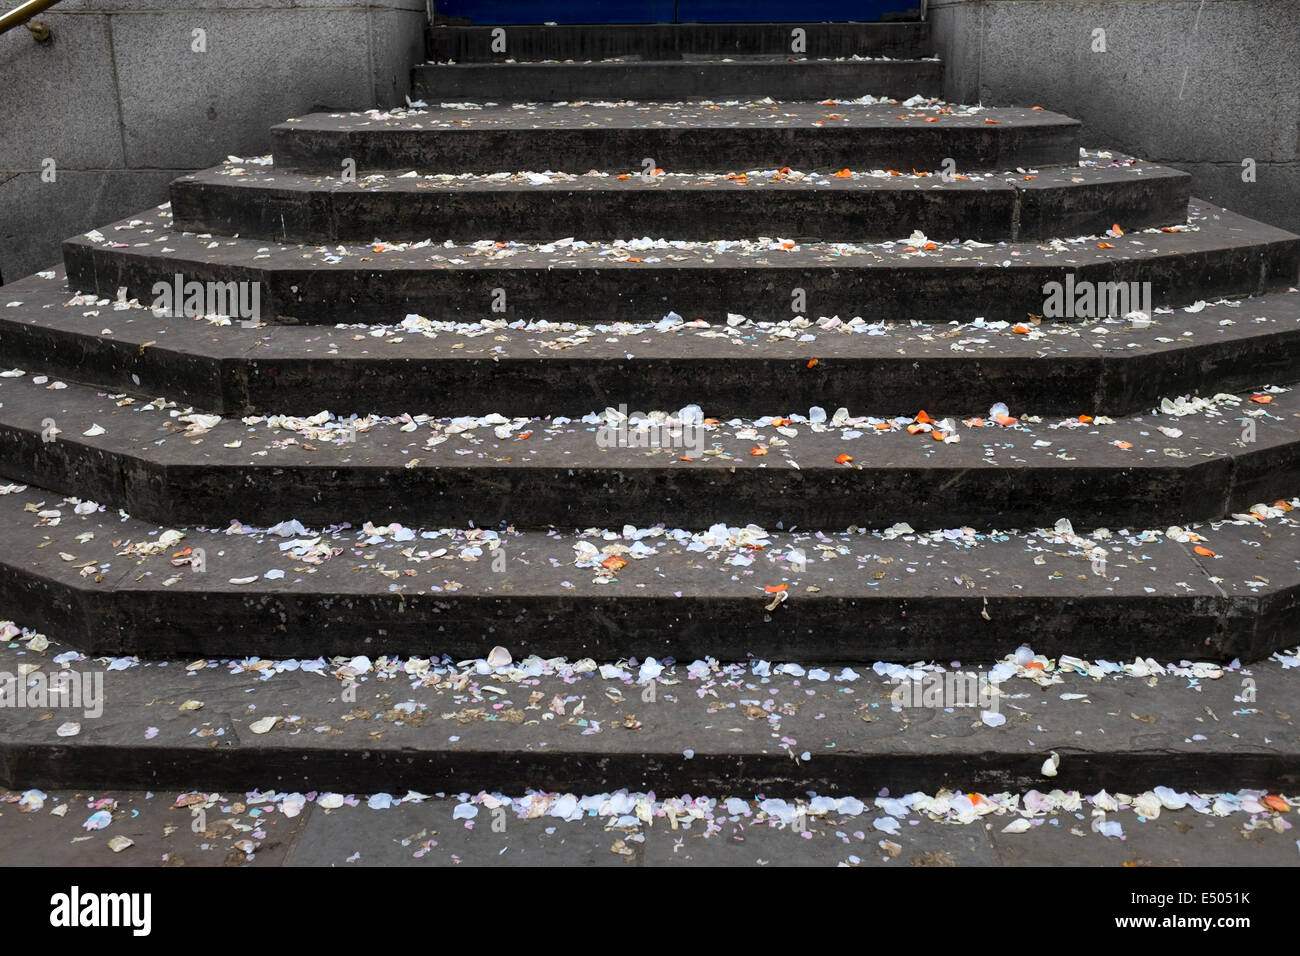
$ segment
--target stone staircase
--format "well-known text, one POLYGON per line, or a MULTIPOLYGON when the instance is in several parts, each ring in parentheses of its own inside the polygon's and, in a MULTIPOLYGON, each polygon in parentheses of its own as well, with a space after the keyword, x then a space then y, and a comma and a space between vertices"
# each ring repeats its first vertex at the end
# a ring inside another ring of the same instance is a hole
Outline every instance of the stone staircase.
MULTIPOLYGON (((790 57, 788 24, 509 28, 507 54, 491 54, 491 28, 432 26, 415 87, 434 106, 300 117, 273 129, 274 161, 241 157, 173 182, 170 204, 66 241, 62 265, 0 288, 0 405, 0 528, 0 613, 86 655, 156 661, 367 657, 332 671, 345 684, 381 656, 482 660, 498 645, 520 658, 783 660, 859 666, 885 661, 994 662, 1023 642, 1051 657, 1251 662, 1298 643, 1300 424, 1288 385, 1300 379, 1300 238, 1190 197, 1187 174, 1080 142, 1078 122, 1038 108, 974 108, 937 101, 943 74, 922 24, 811 24, 805 54, 790 57), (199 304, 149 307, 197 282, 199 304), (1070 301, 1053 313, 1050 283, 1070 301)), ((923 758, 940 786, 1029 782, 1043 756, 1006 741, 874 738, 815 773, 781 771, 786 752, 762 734, 719 735, 706 762, 679 758, 708 714, 666 717, 650 751, 592 736, 533 765, 507 732, 472 734, 474 758, 414 730, 370 755, 365 738, 250 738, 235 694, 210 724, 229 738, 156 747, 140 734, 154 701, 185 698, 183 667, 121 685, 118 715, 65 740, 33 715, 0 709, 0 772, 10 786, 181 786, 204 779, 361 789, 411 776, 408 786, 653 786, 656 765, 681 787, 717 785, 733 762, 744 784, 777 790, 924 779, 923 758)), ((1089 784, 1197 781, 1195 749, 1175 754, 1148 740, 1104 747, 1081 764, 1089 784)), ((1215 782, 1295 783, 1297 754, 1266 749, 1213 759, 1215 782)), ((315 715, 340 686, 303 676, 295 663, 268 684, 284 712, 315 715)), ((477 683, 504 678, 509 666, 468 665, 477 683)))

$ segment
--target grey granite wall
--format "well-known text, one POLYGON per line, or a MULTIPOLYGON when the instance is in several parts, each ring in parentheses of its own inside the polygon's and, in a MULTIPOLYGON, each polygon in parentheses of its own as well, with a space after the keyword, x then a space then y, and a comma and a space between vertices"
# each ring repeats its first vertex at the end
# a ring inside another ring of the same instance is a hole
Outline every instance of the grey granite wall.
POLYGON ((992 105, 1038 105, 1074 116, 1084 123, 1084 142, 1090 146, 1113 146, 1193 173, 1193 194, 1287 229, 1300 233, 1300 2, 1292 0, 928 0, 936 52, 946 60, 948 99, 992 105), (1255 182, 1243 181, 1244 161, 1253 159, 1255 182))
POLYGON ((0 36, 0 273, 8 282, 58 261, 61 240, 166 200, 168 182, 181 172, 210 165, 228 156, 269 153, 269 125, 317 108, 363 108, 401 104, 409 88, 410 67, 422 58, 426 0, 208 0, 200 6, 185 0, 65 0, 38 18, 53 27, 53 41, 39 45, 23 27, 0 36), (53 181, 41 174, 53 163, 53 181))

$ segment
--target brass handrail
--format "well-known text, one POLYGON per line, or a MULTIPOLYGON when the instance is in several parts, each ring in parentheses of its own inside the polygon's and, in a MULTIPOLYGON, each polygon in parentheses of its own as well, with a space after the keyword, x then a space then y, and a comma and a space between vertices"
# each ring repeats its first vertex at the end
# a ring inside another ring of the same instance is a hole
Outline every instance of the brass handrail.
MULTIPOLYGON (((0 35, 23 24, 56 4, 60 0, 27 0, 15 9, 5 14, 0 14, 0 35)), ((42 35, 34 28, 32 32, 41 40, 42 35)), ((48 37, 48 27, 45 27, 46 35, 48 37)))

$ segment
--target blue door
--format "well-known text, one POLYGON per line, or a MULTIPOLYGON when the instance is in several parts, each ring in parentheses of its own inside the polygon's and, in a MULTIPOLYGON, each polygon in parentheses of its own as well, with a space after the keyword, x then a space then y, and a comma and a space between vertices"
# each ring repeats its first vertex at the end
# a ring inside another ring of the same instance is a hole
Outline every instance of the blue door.
POLYGON ((608 0, 566 0, 562 2, 540 3, 528 0, 435 0, 434 9, 439 14, 455 18, 467 18, 475 24, 536 24, 550 22, 563 24, 600 23, 773 22, 878 21, 886 14, 900 14, 919 7, 920 0, 805 0, 797 3, 772 0, 622 0, 616 4, 608 0))

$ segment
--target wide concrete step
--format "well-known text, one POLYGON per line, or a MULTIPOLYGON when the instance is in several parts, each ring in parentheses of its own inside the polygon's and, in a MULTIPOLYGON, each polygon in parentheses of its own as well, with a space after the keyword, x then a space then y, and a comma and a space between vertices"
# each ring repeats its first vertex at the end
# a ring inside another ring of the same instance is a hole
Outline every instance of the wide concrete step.
POLYGON ((575 63, 545 62, 425 64, 413 68, 412 95, 432 103, 609 100, 677 101, 745 97, 769 97, 782 100, 820 100, 833 97, 856 98, 865 94, 905 100, 913 96, 941 97, 944 67, 940 60, 760 58, 733 59, 652 61, 632 60, 575 63))
POLYGON ((948 319, 1026 322, 1031 315, 1072 321, 1102 314, 1120 316, 1141 308, 1145 290, 1153 307, 1188 305, 1202 299, 1257 294, 1296 284, 1300 271, 1300 237, 1193 199, 1185 226, 1045 242, 987 245, 910 237, 884 243, 804 242, 782 238, 592 242, 563 239, 548 244, 482 241, 469 246, 436 239, 316 247, 171 231, 171 211, 162 207, 66 241, 63 252, 70 285, 114 298, 121 287, 140 301, 155 302, 157 283, 245 281, 248 301, 256 289, 261 320, 276 323, 400 322, 413 312, 436 320, 537 319, 571 322, 658 321, 671 310, 690 320, 724 321, 730 313, 770 321, 798 315, 860 317, 872 322, 948 319))
POLYGON ((699 420, 699 407, 628 422, 619 410, 512 419, 478 410, 441 418, 413 409, 401 416, 342 420, 326 411, 310 419, 209 417, 165 401, 116 396, 26 373, 0 379, 0 475, 118 506, 139 517, 165 524, 275 523, 290 518, 322 524, 371 520, 432 526, 613 527, 667 523, 699 528, 722 522, 789 528, 887 527, 898 521, 934 527, 1026 528, 1069 514, 1080 528, 1162 526, 1239 511, 1300 488, 1300 419, 1289 413, 1289 391, 1220 398, 1204 411, 1088 421, 1074 417, 1057 421, 972 409, 906 410, 886 420, 841 410, 819 423, 820 411, 790 409, 784 401, 761 419, 699 420))
POLYGON ((1260 382, 1300 381, 1300 294, 1284 292, 1156 313, 1148 327, 1124 319, 1040 324, 922 322, 868 325, 831 319, 725 323, 667 321, 637 324, 438 322, 415 317, 405 324, 329 330, 314 326, 257 325, 158 315, 137 301, 117 309, 114 299, 75 296, 58 267, 0 288, 0 355, 6 365, 110 390, 169 396, 205 411, 236 415, 264 412, 309 416, 321 410, 398 415, 413 407, 446 414, 471 406, 519 416, 545 415, 559 408, 677 409, 698 401, 719 418, 765 414, 775 394, 792 409, 847 407, 884 417, 902 408, 981 408, 996 400, 1043 416, 1128 415, 1158 407, 1163 397, 1245 391, 1260 382))
POLYGON ((433 235, 465 243, 483 239, 543 242, 568 235, 591 240, 633 239, 648 235, 697 240, 764 234, 821 240, 882 241, 920 231, 931 236, 995 242, 1105 233, 1118 222, 1125 231, 1185 222, 1191 177, 1180 171, 1096 150, 1071 166, 992 173, 905 172, 884 170, 811 174, 787 169, 642 176, 635 169, 582 175, 528 172, 488 176, 414 175, 397 170, 348 183, 340 178, 290 172, 233 159, 218 167, 182 176, 171 183, 171 204, 176 230, 298 242, 418 241, 433 235))
MULTIPOLYGON (((923 867, 1070 867, 1079 885, 1096 881, 1091 868, 1202 866, 1255 868, 1247 891, 1254 906, 1284 905, 1285 883, 1261 868, 1293 867, 1296 849, 1284 807, 1299 803, 1293 793, 1273 810, 1279 794, 1251 789, 1187 794, 1188 803, 1149 819, 1151 797, 1126 794, 1107 815, 1109 837, 1093 830, 1075 814, 1114 804, 1112 794, 1054 791, 1035 811, 1024 807, 1042 794, 987 790, 982 799, 940 790, 932 801, 922 790, 900 801, 876 795, 881 787, 838 799, 799 793, 777 801, 762 794, 637 792, 488 794, 471 785, 458 794, 431 795, 395 788, 393 793, 314 793, 261 789, 246 780, 220 792, 192 777, 172 790, 60 790, 0 792, 0 800, 20 808, 0 818, 0 838, 11 866, 130 868, 149 861, 169 866, 265 869, 283 867, 457 868, 504 865, 577 869, 644 867, 671 868, 809 866, 889 869, 923 867), (86 840, 85 815, 65 810, 87 804, 87 791, 112 814, 111 828, 86 840), (113 853, 107 844, 122 835, 134 841, 128 852, 113 853)), ((29 880, 21 885, 31 896, 12 895, 14 908, 46 909, 49 893, 29 880)), ((162 886, 154 884, 153 932, 159 932, 159 914, 179 910, 187 884, 172 884, 178 906, 159 906, 162 886)), ((898 887, 892 899, 904 901, 908 880, 877 884, 898 887)), ((979 919, 979 900, 969 900, 965 909, 979 919)), ((880 889, 874 888, 873 903, 882 904, 880 889)))
POLYGON ((1078 120, 1036 109, 966 107, 918 98, 915 105, 757 101, 721 104, 582 103, 309 114, 271 127, 273 151, 277 167, 333 175, 348 167, 358 174, 407 168, 432 173, 544 170, 558 165, 566 172, 582 173, 592 169, 662 168, 672 173, 785 167, 834 171, 843 168, 935 169, 951 158, 958 169, 1000 169, 1076 162, 1080 145, 1078 120))
MULTIPOLYGON (((769 798, 879 794, 884 780, 895 800, 882 808, 906 819, 912 795, 956 791, 974 802, 1008 791, 1036 791, 1039 801, 1054 791, 1135 795, 1158 787, 1207 794, 1251 788, 1292 795, 1300 777, 1300 747, 1293 708, 1264 703, 1293 700, 1300 678, 1274 660, 1237 670, 1215 667, 1194 653, 1188 663, 1141 663, 1142 671, 1091 678, 1046 657, 1000 682, 996 706, 899 706, 892 697, 902 686, 868 667, 740 664, 683 661, 645 679, 637 665, 601 669, 592 661, 524 659, 498 669, 419 655, 305 663, 278 653, 268 659, 116 662, 135 666, 106 671, 109 660, 80 658, 54 643, 43 655, 5 648, 0 661, 6 672, 35 667, 27 680, 51 682, 61 671, 91 687, 100 679, 102 714, 91 708, 5 708, 0 731, 0 784, 29 788, 177 788, 190 786, 340 793, 539 793, 595 794, 623 789, 664 793, 760 793, 769 798), (1259 704, 1240 702, 1248 678, 1259 704), (1055 775, 1042 771, 1055 754, 1055 775)), ((963 672, 915 669, 921 688, 963 672)))
POLYGON ((844 58, 858 56, 921 57, 933 54, 928 25, 922 22, 891 23, 708 23, 568 25, 512 25, 507 27, 432 25, 426 31, 428 59, 456 63, 555 60, 601 60, 617 57, 635 57, 656 60, 691 57, 804 55, 819 58, 844 58), (796 47, 796 30, 802 31, 802 51, 796 47))

